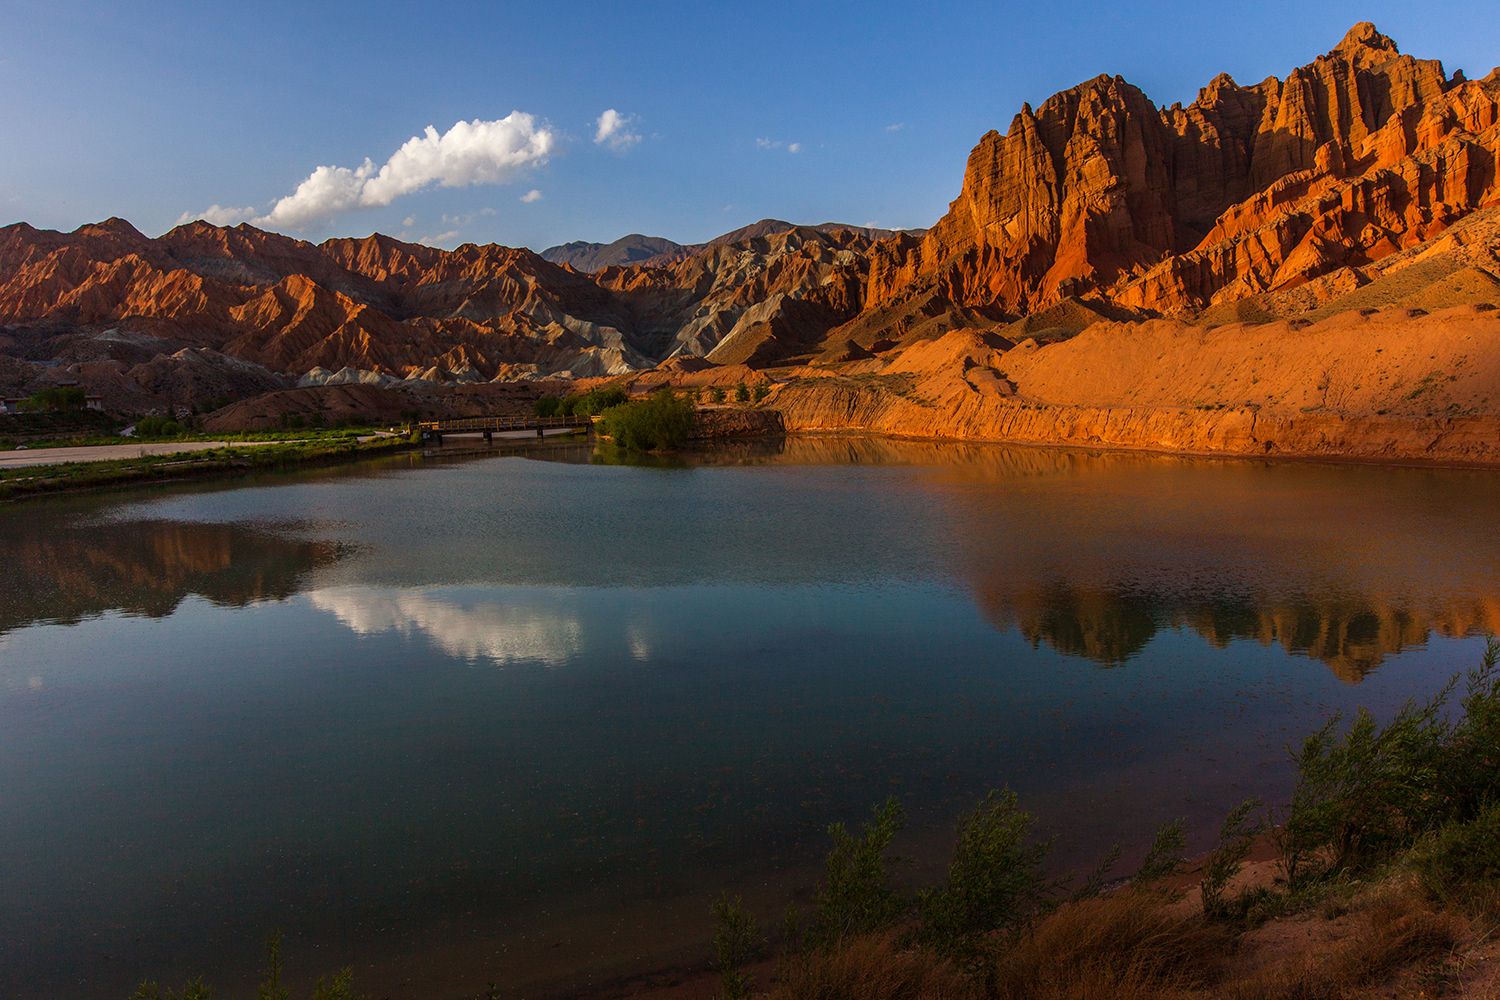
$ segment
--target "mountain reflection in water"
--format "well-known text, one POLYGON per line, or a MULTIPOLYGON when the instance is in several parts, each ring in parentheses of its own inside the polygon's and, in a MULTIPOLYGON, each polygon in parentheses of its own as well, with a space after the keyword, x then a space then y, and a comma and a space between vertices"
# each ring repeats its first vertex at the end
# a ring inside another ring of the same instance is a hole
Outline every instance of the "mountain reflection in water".
MULTIPOLYGON (((1431 537, 1434 505, 1463 495, 1466 509, 1438 513, 1439 528, 1500 502, 1492 473, 1202 461, 1131 454, 910 441, 831 435, 747 440, 644 464, 677 471, 729 466, 904 466, 926 470, 930 490, 956 515, 928 555, 973 594, 977 605, 998 630, 1015 629, 1030 642, 1110 668, 1127 664, 1164 629, 1189 630, 1219 649, 1243 638, 1317 659, 1345 681, 1357 683, 1388 656, 1425 643, 1432 632, 1451 637, 1500 631, 1500 588, 1482 550, 1451 546, 1449 537, 1431 537), (1378 475, 1386 495, 1339 494, 1338 480, 1354 483, 1378 475), (1413 504, 1423 508, 1424 518, 1407 517, 1413 504)), ((12 569, 0 592, 0 633, 38 622, 73 623, 109 611, 163 618, 191 594, 228 607, 288 598, 361 546, 325 536, 293 515, 282 523, 70 518, 0 521, 0 561, 12 569)), ((618 581, 632 584, 660 573, 661 583, 735 582, 735 566, 696 567, 673 548, 698 545, 689 532, 651 523, 667 511, 645 513, 644 523, 609 540, 617 549, 595 565, 540 568, 551 553, 517 559, 540 540, 499 532, 463 531, 461 569, 424 556, 454 538, 385 536, 374 543, 382 566, 421 566, 395 589, 355 565, 334 587, 317 586, 309 599, 360 635, 387 630, 424 634, 450 655, 504 662, 531 660, 558 665, 577 652, 579 627, 561 596, 545 606, 521 609, 491 600, 457 608, 428 588, 454 583, 614 585, 609 560, 641 570, 618 581)), ((543 448, 514 446, 434 462, 463 468, 476 458, 521 457, 565 464, 632 464, 629 455, 585 443, 559 442, 543 448)), ((810 570, 822 581, 890 571, 856 548, 840 553, 843 567, 799 565, 790 584, 810 570)), ((897 550, 905 524, 858 524, 878 548, 897 550)), ((788 540, 814 532, 790 524, 788 540)))
POLYGON ((6 566, 8 579, 0 587, 0 634, 40 622, 70 624, 114 611, 154 618, 170 616, 188 595, 197 595, 222 606, 241 607, 257 601, 286 599, 299 591, 308 572, 333 564, 348 547, 328 539, 301 539, 290 534, 300 526, 282 526, 283 530, 233 523, 198 523, 148 519, 123 522, 38 524, 27 517, 0 522, 0 565, 6 566))
MULTIPOLYGON (((1317 659, 1344 681, 1357 683, 1391 655, 1425 643, 1433 632, 1450 637, 1500 632, 1500 582, 1482 550, 1452 545, 1466 523, 1500 499, 1493 472, 1203 460, 1102 451, 1061 450, 834 435, 728 441, 702 452, 642 460, 648 466, 680 468, 738 466, 904 466, 929 468, 960 520, 955 544, 964 581, 997 629, 1015 628, 1031 642, 1108 667, 1122 666, 1145 649, 1161 629, 1187 629, 1220 649, 1241 638, 1317 659), (1380 490, 1365 490, 1372 477, 1380 478, 1380 490)), ((630 464, 629 455, 576 442, 527 455, 549 461, 630 464)), ((875 533, 894 534, 900 525, 868 525, 875 533)))

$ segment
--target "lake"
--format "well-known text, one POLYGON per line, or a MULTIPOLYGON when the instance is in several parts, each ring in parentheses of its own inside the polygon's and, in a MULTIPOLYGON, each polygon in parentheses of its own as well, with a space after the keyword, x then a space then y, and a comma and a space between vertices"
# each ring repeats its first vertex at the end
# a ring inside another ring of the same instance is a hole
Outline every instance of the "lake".
POLYGON ((293 996, 342 965, 354 965, 356 989, 381 997, 473 997, 495 980, 506 998, 561 995, 708 958, 709 900, 726 889, 771 923, 788 901, 810 899, 833 822, 859 823, 892 794, 908 809, 899 847, 915 885, 938 878, 959 816, 993 787, 1015 788, 1062 869, 1083 869, 1119 841, 1126 875, 1161 821, 1186 817, 1192 851, 1206 850, 1227 810, 1250 795, 1283 803, 1292 782, 1286 749, 1336 711, 1389 711, 1471 666, 1500 619, 1500 479, 1496 472, 1230 461, 833 437, 761 443, 643 466, 602 463, 587 445, 551 444, 451 459, 414 456, 240 481, 12 504, 0 511, 0 996, 124 999, 143 977, 174 987, 202 974, 227 998, 252 996, 264 939, 279 928, 293 996))

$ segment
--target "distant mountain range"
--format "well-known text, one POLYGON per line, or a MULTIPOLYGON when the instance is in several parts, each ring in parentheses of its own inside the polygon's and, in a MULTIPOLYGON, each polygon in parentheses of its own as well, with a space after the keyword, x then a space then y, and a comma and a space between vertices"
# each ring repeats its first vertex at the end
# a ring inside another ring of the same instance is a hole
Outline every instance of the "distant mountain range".
POLYGON ((608 244, 578 241, 548 248, 539 254, 543 259, 555 264, 567 264, 580 271, 593 272, 609 266, 623 266, 644 262, 656 256, 679 249, 681 245, 665 238, 644 236, 640 234, 630 234, 608 244))
POLYGON ((567 264, 580 271, 596 272, 610 266, 656 265, 692 257, 712 248, 741 242, 753 238, 770 236, 801 229, 825 233, 841 230, 847 230, 872 240, 885 239, 901 231, 920 238, 927 230, 888 230, 837 223, 828 223, 802 227, 780 220, 763 220, 722 235, 702 244, 681 245, 665 238, 631 234, 608 244, 578 241, 552 247, 541 252, 540 256, 551 263, 567 264))

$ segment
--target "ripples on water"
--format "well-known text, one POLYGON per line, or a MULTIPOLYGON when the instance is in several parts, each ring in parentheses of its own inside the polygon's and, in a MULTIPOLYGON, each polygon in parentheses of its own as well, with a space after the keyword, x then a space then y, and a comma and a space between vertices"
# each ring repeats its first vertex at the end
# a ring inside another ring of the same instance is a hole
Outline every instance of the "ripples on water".
POLYGON ((708 897, 722 888, 744 893, 768 917, 815 882, 828 822, 855 821, 891 793, 912 812, 904 844, 918 880, 936 877, 955 817, 990 788, 1009 783, 1059 841, 1058 863, 1082 868, 1117 838, 1138 856, 1158 821, 1187 815, 1201 846, 1229 806, 1254 793, 1277 802, 1291 779, 1283 747, 1332 712, 1363 704, 1384 712, 1470 664, 1499 617, 1500 475, 1478 472, 1227 462, 825 438, 742 447, 648 468, 608 465, 576 446, 465 460, 400 459, 227 486, 15 505, 0 513, 0 784, 0 994, 45 997, 125 996, 144 975, 176 983, 201 972, 225 987, 250 982, 260 942, 273 926, 285 929, 288 969, 311 978, 353 961, 358 985, 386 996, 474 993, 493 978, 528 996, 704 956, 708 897))

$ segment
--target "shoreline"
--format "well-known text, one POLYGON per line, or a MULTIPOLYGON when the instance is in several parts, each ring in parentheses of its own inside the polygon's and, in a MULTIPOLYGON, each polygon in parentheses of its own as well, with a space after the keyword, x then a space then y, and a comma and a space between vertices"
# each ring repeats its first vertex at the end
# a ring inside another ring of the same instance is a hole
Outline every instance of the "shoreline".
MULTIPOLYGON (((535 438, 528 435, 489 446, 433 448, 390 437, 359 443, 309 441, 248 443, 206 442, 195 448, 148 456, 0 467, 0 504, 54 496, 218 478, 228 480, 254 472, 334 465, 405 452, 418 452, 426 458, 450 458, 523 453, 539 445, 583 444, 572 434, 535 438)), ((1129 455, 1236 463, 1348 466, 1395 469, 1500 472, 1500 455, 1494 460, 1290 452, 1265 453, 1164 448, 1130 444, 1072 440, 1045 441, 996 437, 960 437, 896 432, 866 427, 792 428, 783 433, 697 440, 691 454, 727 444, 797 438, 808 440, 864 439, 927 445, 1005 447, 1039 451, 1129 455)))
POLYGON ((845 429, 809 429, 789 430, 786 435, 811 438, 877 438, 894 441, 952 445, 981 445, 1015 447, 1033 450, 1057 450, 1145 455, 1160 457, 1274 464, 1312 464, 1345 465, 1392 468, 1466 470, 1471 471, 1500 471, 1500 457, 1490 462, 1472 460, 1440 459, 1427 460, 1410 457, 1384 458, 1377 456, 1342 455, 1322 455, 1310 453, 1271 453, 1182 450, 1095 442, 1079 443, 1072 441, 1047 442, 999 438, 960 438, 932 435, 907 434, 869 429, 849 428, 845 429))
POLYGON ((239 448, 231 444, 221 448, 180 451, 162 455, 22 466, 0 472, 0 503, 12 503, 57 496, 219 478, 227 480, 252 473, 335 465, 394 454, 417 448, 404 438, 383 438, 361 443, 346 438, 335 442, 307 441, 259 444, 239 448))

